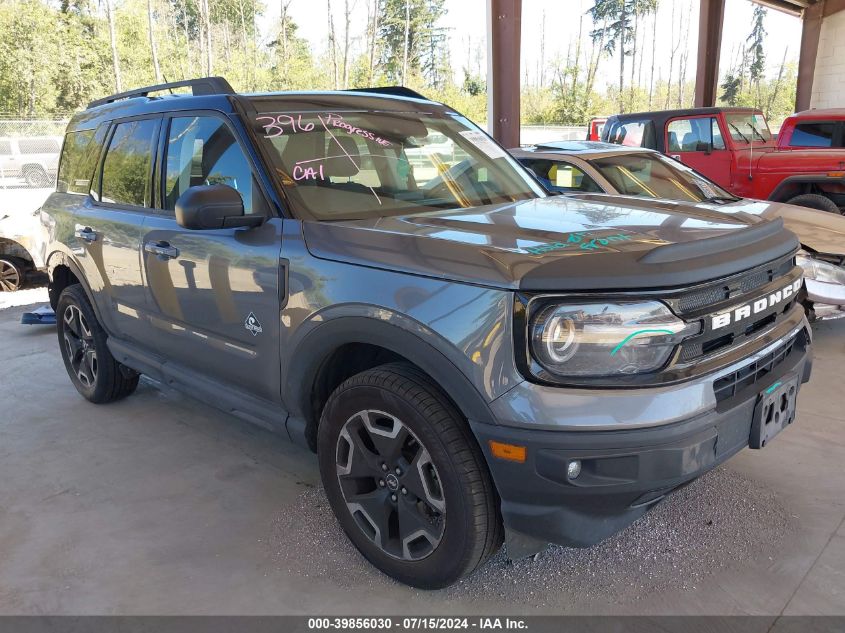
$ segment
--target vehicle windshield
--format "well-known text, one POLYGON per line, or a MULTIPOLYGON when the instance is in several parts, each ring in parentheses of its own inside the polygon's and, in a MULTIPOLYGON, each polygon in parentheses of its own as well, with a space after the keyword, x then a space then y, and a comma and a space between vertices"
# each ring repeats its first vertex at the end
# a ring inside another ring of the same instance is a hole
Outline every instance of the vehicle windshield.
POLYGON ((297 212, 319 220, 338 220, 375 218, 406 213, 455 209, 510 202, 546 196, 544 190, 521 166, 477 127, 463 117, 410 112, 330 111, 285 111, 283 103, 260 102, 262 109, 255 117, 254 129, 288 198, 297 212))
POLYGON ((725 118, 730 135, 733 140, 747 143, 752 142, 767 142, 771 140, 771 135, 765 118, 762 114, 756 113, 726 113, 725 118))
POLYGON ((734 196, 688 167, 679 162, 656 153, 638 153, 622 154, 588 160, 612 185, 619 194, 684 201, 700 202, 710 200, 735 200, 734 196))

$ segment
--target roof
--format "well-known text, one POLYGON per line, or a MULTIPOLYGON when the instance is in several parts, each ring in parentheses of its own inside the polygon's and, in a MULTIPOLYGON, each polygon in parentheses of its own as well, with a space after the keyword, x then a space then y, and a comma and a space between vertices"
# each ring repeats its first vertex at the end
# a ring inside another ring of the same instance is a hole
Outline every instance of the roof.
POLYGON ((516 148, 510 151, 516 156, 532 155, 552 157, 571 156, 578 156, 586 160, 621 154, 654 153, 654 150, 640 147, 632 147, 596 141, 554 141, 546 143, 540 143, 530 147, 516 148))
POLYGON ((813 119, 822 118, 845 118, 845 108, 828 108, 826 109, 814 109, 806 110, 792 114, 789 118, 796 118, 800 119, 807 118, 815 118, 813 119))
POLYGON ((104 121, 139 115, 196 110, 214 110, 227 114, 236 112, 238 102, 246 106, 246 100, 290 100, 293 108, 302 107, 295 102, 309 101, 309 106, 319 106, 333 109, 347 107, 370 109, 381 109, 386 99, 404 105, 392 107, 397 110, 416 110, 420 101, 442 108, 448 107, 430 100, 413 90, 400 86, 390 86, 334 91, 300 91, 249 93, 236 93, 223 78, 213 77, 145 87, 120 93, 91 102, 87 109, 75 115, 68 126, 68 130, 93 129, 104 121), (172 88, 192 88, 192 93, 172 94, 172 88))
POLYGON ((760 113, 760 109, 741 107, 708 107, 706 108, 692 108, 668 110, 656 111, 648 111, 632 113, 616 114, 608 117, 608 121, 626 121, 647 119, 657 121, 664 122, 669 119, 678 117, 702 115, 713 115, 723 113, 760 113))

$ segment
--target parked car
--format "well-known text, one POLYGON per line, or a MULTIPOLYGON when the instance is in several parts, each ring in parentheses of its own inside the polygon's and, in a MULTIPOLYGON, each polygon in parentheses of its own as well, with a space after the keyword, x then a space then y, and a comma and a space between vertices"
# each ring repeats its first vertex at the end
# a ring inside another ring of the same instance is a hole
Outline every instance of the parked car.
POLYGON ((756 201, 737 198, 692 169, 653 150, 622 147, 608 143, 563 141, 510 150, 511 154, 530 170, 550 192, 572 194, 595 193, 630 196, 649 199, 662 198, 722 213, 758 215, 765 218, 782 218, 787 228, 795 233, 801 241, 803 250, 798 260, 804 269, 807 294, 802 300, 810 320, 845 317, 845 217, 820 211, 780 203, 756 201))
POLYGON ((602 132, 607 121, 607 117, 594 117, 589 120, 588 127, 587 140, 594 141, 599 141, 601 138, 602 132))
POLYGON ((0 292, 19 291, 24 285, 38 281, 44 284, 43 275, 38 273, 44 268, 43 254, 39 248, 41 231, 40 214, 37 208, 33 211, 31 207, 13 205, 2 205, 2 197, 0 197, 0 292))
MULTIPOLYGON (((656 150, 675 158, 704 175, 731 193, 741 197, 781 202, 838 213, 845 204, 845 148, 784 148, 774 142, 762 111, 746 108, 696 108, 690 109, 626 114, 609 117, 602 134, 603 141, 631 147, 642 147, 656 150)), ((780 136, 785 139, 790 132, 782 128, 780 136)))
POLYGON ((777 139, 777 146, 780 151, 797 150, 834 149, 845 150, 845 109, 818 109, 799 112, 786 118, 780 129, 777 139))
POLYGON ((379 569, 407 584, 428 588, 447 586, 483 563, 506 537, 511 558, 535 552, 549 542, 588 547, 630 524, 669 493, 747 447, 761 448, 795 419, 796 395, 811 373, 809 326, 798 300, 803 271, 794 261, 800 243, 781 221, 611 198, 599 202, 548 195, 535 179, 483 131, 450 108, 403 88, 239 95, 220 77, 124 92, 92 103, 69 122, 56 191, 44 205, 51 304, 56 310, 59 348, 71 381, 82 396, 99 405, 130 395, 143 374, 238 416, 263 424, 316 451, 327 498, 349 540, 379 569), (445 169, 414 165, 405 152, 445 140, 467 158, 445 169), (188 86, 193 94, 166 94, 169 88, 188 86))
POLYGON ((0 179, 22 179, 31 187, 44 188, 53 186, 56 177, 58 160, 61 147, 61 137, 40 136, 38 137, 0 137, 0 179))

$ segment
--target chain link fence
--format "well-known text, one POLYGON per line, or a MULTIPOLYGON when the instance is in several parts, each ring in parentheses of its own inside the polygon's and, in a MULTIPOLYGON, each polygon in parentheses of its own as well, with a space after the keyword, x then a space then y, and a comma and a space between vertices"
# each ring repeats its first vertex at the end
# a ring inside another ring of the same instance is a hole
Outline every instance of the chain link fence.
POLYGON ((36 120, 28 119, 0 118, 0 189, 54 189, 62 140, 68 119, 36 120))

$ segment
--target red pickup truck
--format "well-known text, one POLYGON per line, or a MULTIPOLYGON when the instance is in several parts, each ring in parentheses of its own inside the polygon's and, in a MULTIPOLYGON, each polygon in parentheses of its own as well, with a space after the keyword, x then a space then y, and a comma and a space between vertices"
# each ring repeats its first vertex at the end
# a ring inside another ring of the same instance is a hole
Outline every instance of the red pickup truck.
POLYGON ((812 110, 796 114, 786 119, 776 143, 760 110, 746 108, 697 108, 691 109, 623 114, 609 117, 602 132, 602 141, 629 146, 655 149, 673 157, 706 176, 737 196, 783 202, 838 213, 845 207, 845 110, 812 110))

